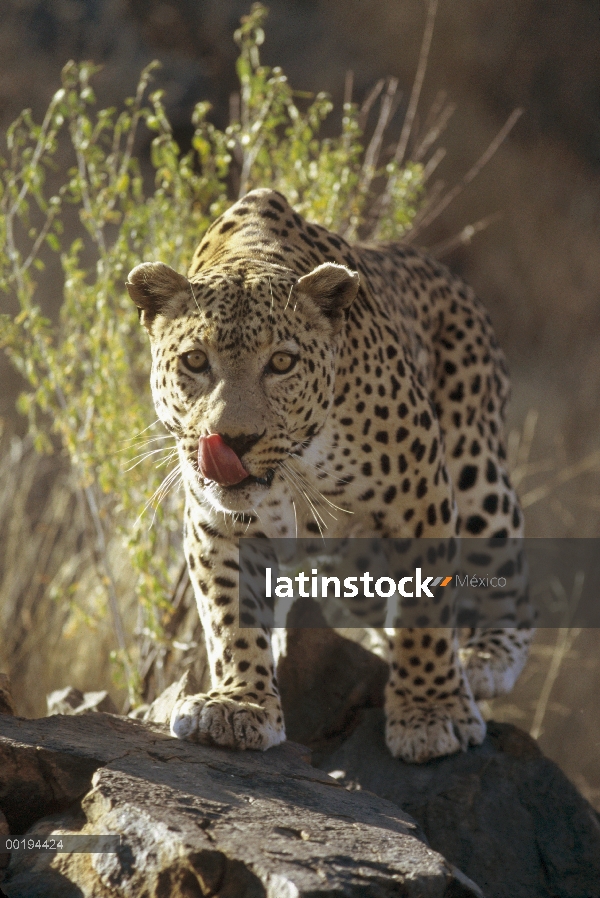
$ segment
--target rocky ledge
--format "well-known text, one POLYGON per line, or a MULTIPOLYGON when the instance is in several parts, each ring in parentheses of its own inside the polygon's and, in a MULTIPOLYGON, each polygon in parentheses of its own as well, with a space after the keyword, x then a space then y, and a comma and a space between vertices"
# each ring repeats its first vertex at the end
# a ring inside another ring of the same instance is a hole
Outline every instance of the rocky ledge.
POLYGON ((553 763, 542 756, 535 742, 512 726, 490 723, 485 744, 466 753, 415 766, 392 759, 384 746, 381 695, 387 667, 377 656, 330 630, 295 629, 290 631, 278 669, 291 741, 264 754, 239 753, 172 740, 164 722, 176 697, 197 688, 189 674, 168 690, 139 721, 96 710, 107 698, 70 692, 52 700, 69 713, 31 721, 14 717, 8 682, 2 681, 4 713, 0 713, 0 833, 23 834, 42 840, 57 834, 119 834, 121 843, 115 853, 0 853, 0 898, 229 898, 359 898, 435 898, 593 898, 600 895, 600 826, 597 814, 553 763))
POLYGON ((43 840, 58 834, 119 834, 122 842, 116 853, 94 854, 13 853, 2 888, 10 898, 113 898, 219 896, 223 898, 298 898, 302 896, 407 896, 434 898, 474 898, 482 893, 440 855, 428 847, 417 824, 392 803, 365 792, 352 794, 331 776, 308 765, 306 749, 290 742, 263 754, 238 753, 179 742, 169 737, 166 726, 100 713, 87 716, 56 716, 33 721, 6 716, 0 717, 0 802, 11 832, 43 840))

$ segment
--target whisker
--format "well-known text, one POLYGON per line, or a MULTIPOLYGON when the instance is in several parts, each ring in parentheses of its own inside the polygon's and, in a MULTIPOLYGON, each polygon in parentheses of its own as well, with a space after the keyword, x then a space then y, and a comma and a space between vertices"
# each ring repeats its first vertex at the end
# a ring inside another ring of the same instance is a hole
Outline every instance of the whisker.
MULTIPOLYGON (((159 453, 164 452, 170 447, 160 447, 160 448, 148 451, 137 456, 129 460, 136 463, 130 465, 130 467, 126 468, 124 472, 128 472, 132 470, 144 461, 149 458, 153 455, 159 453)), ((170 457, 173 457, 173 450, 171 450, 170 457)))
POLYGON ((270 315, 271 318, 273 318, 274 299, 272 289, 271 281, 270 276, 268 279, 271 298, 270 315))
POLYGON ((288 307, 290 301, 291 295, 295 285, 293 284, 292 284, 289 292, 287 301, 285 306, 284 311, 286 311, 288 307))
MULTIPOLYGON (((256 517, 257 519, 260 524, 262 524, 262 520, 258 511, 254 506, 252 510, 256 517)), ((246 528, 246 532, 251 522, 249 521, 246 528)))
POLYGON ((182 477, 178 469, 174 469, 168 477, 163 482, 160 494, 157 501, 152 520, 148 529, 151 529, 154 523, 159 506, 173 486, 177 483, 181 481, 182 477), (180 474, 179 478, 175 475, 180 474))
MULTIPOLYGON (((345 511, 346 510, 334 504, 326 497, 300 472, 286 466, 288 470, 295 476, 306 490, 311 492, 314 500, 320 504, 325 503, 332 507, 341 511, 345 511)), ((337 521, 337 517, 325 507, 324 512, 326 513, 332 518, 337 521)))
MULTIPOLYGON (((300 473, 292 468, 283 461, 282 465, 299 488, 303 488, 307 490, 312 492, 312 485, 303 478, 300 473)), ((315 497, 316 501, 320 500, 315 497)))
POLYGON ((159 441, 165 440, 173 438, 171 434, 166 434, 164 435, 155 437, 137 441, 134 442, 132 441, 128 443, 130 444, 116 451, 120 452, 118 453, 123 453, 136 446, 139 447, 149 445, 154 442, 159 441))
MULTIPOLYGON (((281 469, 281 473, 283 478, 290 488, 293 494, 295 492, 300 493, 300 497, 304 498, 302 495, 298 486, 292 479, 289 474, 286 470, 282 464, 281 469)), ((293 496, 291 496, 292 504, 294 511, 294 519, 296 523, 296 540, 298 537, 298 517, 296 513, 296 504, 293 496)))
MULTIPOLYGON (((310 485, 315 492, 319 495, 322 500, 332 507, 347 514, 354 514, 354 512, 337 505, 321 492, 312 484, 310 482, 302 472, 296 470, 295 473, 303 479, 306 485, 310 485)), ((316 470, 323 473, 327 478, 331 477, 340 480, 337 476, 331 472, 326 471, 324 468, 318 468, 311 466, 316 470)), ((311 464, 296 454, 291 454, 291 457, 303 462, 306 464, 311 464)))
MULTIPOLYGON (((145 433, 159 422, 160 419, 157 418, 150 424, 144 429, 137 434, 133 435, 131 438, 127 438, 132 440, 135 439, 145 433)), ((128 440, 124 440, 120 442, 125 442, 128 440)))
MULTIPOLYGON (((140 514, 134 523, 134 528, 137 526, 144 514, 154 501, 165 484, 169 481, 169 485, 180 471, 179 466, 177 466, 169 472, 144 506, 140 514)), ((150 526, 151 528, 154 518, 150 526)))
POLYGON ((159 492, 157 497, 158 501, 157 505, 160 503, 168 491, 173 482, 181 473, 177 466, 165 477, 159 489, 159 492))
POLYGON ((178 453, 176 449, 170 452, 169 455, 162 459, 156 464, 156 469, 167 464, 174 459, 178 457, 178 453))
POLYGON ((175 467, 163 481, 157 499, 157 507, 158 507, 172 487, 174 483, 178 478, 181 479, 181 472, 175 467))
MULTIPOLYGON (((320 504, 325 502, 335 508, 338 508, 323 496, 321 492, 310 482, 310 480, 300 472, 294 470, 294 474, 306 490, 312 494, 314 500, 320 504)), ((327 509, 323 511, 335 520, 337 520, 337 517, 327 509)))
MULTIPOLYGON (((289 484, 292 490, 297 492, 299 496, 307 506, 313 517, 322 537, 322 528, 319 519, 315 514, 315 510, 308 497, 302 489, 292 479, 286 472, 282 472, 285 478, 289 484)), ((296 521, 296 536, 297 534, 297 523, 295 503, 294 503, 294 510, 296 521)))
POLYGON ((190 287, 191 293, 197 308, 199 312, 201 311, 197 300, 195 294, 192 283, 190 281, 190 287))
POLYGON ((286 466, 286 473, 291 477, 291 481, 295 486, 297 490, 307 504, 312 514, 322 539, 323 537, 323 529, 327 530, 328 526, 320 514, 318 510, 308 494, 299 483, 294 481, 293 476, 294 472, 286 466))

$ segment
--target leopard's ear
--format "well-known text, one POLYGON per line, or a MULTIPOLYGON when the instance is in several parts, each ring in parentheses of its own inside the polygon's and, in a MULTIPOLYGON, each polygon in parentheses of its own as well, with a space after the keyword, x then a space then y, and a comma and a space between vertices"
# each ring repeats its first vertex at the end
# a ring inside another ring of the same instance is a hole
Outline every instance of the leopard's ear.
POLYGON ((139 309, 140 319, 146 328, 149 329, 156 315, 166 312, 174 299, 183 292, 189 297, 192 288, 187 278, 160 261, 139 264, 129 274, 126 284, 130 297, 139 309))
POLYGON ((331 322, 334 333, 340 331, 344 317, 344 313, 350 306, 357 294, 359 286, 359 277, 358 273, 336 263, 325 263, 320 265, 307 275, 300 278, 296 285, 296 290, 308 295, 313 300, 320 310, 331 322))

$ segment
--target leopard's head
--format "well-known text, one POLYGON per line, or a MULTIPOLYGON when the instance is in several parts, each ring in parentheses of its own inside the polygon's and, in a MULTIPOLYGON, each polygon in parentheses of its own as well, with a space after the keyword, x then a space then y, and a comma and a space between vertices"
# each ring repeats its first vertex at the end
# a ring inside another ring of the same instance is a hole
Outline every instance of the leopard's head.
POLYGON ((214 266, 189 279, 160 262, 138 264, 129 275, 127 287, 150 337, 152 353, 151 385, 156 411, 161 421, 177 439, 183 476, 191 490, 220 511, 237 512, 253 509, 267 496, 283 461, 308 445, 322 428, 333 402, 338 338, 344 325, 345 315, 358 290, 358 274, 340 265, 326 262, 301 278, 283 266, 256 263, 250 267, 214 266))

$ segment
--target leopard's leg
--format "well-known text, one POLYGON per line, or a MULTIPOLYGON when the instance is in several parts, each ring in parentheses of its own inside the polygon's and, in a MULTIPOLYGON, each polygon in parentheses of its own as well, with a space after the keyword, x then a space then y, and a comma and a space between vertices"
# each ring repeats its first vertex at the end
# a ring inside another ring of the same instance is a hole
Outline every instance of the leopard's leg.
MULTIPOLYGON (((481 553, 485 555, 489 539, 509 542, 505 564, 516 569, 507 575, 506 595, 494 595, 494 588, 474 592, 475 610, 480 612, 482 622, 464 648, 463 657, 473 692, 478 699, 509 692, 525 664, 533 632, 534 613, 528 601, 526 565, 519 563, 523 530, 523 516, 516 493, 510 481, 506 459, 504 431, 505 408, 510 392, 506 364, 493 332, 489 317, 471 289, 456 282, 444 310, 444 325, 437 337, 436 362, 433 395, 445 442, 448 471, 454 485, 459 514, 459 535, 471 545, 481 542, 481 553)), ((493 570, 484 572, 492 577, 502 565, 492 560, 493 570)), ((470 565, 470 574, 481 574, 476 565, 470 565)))
POLYGON ((533 627, 534 612, 528 598, 528 570, 522 537, 508 539, 463 540, 462 566, 463 582, 468 582, 471 587, 465 598, 468 604, 468 612, 474 623, 461 650, 461 655, 475 698, 479 700, 507 694, 511 691, 527 660, 530 645, 535 631, 533 627))
POLYGON ((386 741, 392 754, 407 761, 419 762, 465 749, 471 744, 480 744, 485 736, 486 728, 474 698, 458 652, 458 631, 454 625, 457 593, 454 578, 446 587, 441 584, 454 573, 458 557, 458 541, 450 537, 442 540, 412 540, 408 546, 398 541, 389 541, 389 563, 395 579, 402 583, 401 577, 410 577, 407 596, 402 599, 397 624, 415 624, 387 631, 391 660, 390 676, 386 688, 386 708, 387 716, 386 741), (435 587, 431 584, 431 599, 424 591, 419 598, 418 573, 426 558, 427 574, 442 581, 435 587))
POLYGON ((386 688, 386 742, 393 756, 412 762, 424 762, 434 757, 446 755, 482 742, 485 736, 486 728, 463 670, 458 651, 457 631, 453 628, 406 628, 388 631, 388 643, 392 659, 390 675, 386 688))
POLYGON ((394 629, 387 629, 391 667, 385 694, 386 740, 392 755, 411 762, 421 762, 466 748, 470 744, 480 744, 485 737, 486 727, 474 698, 458 652, 457 632, 455 628, 456 590, 454 585, 433 587, 431 598, 418 586, 417 573, 422 564, 427 567, 427 575, 440 576, 440 581, 454 572, 458 512, 451 481, 448 475, 440 431, 436 421, 431 425, 429 453, 433 473, 416 481, 415 493, 410 497, 411 524, 413 516, 418 522, 417 537, 406 552, 406 513, 399 507, 399 520, 390 528, 388 544, 393 554, 388 559, 392 578, 400 585, 404 577, 413 577, 412 587, 407 580, 394 629), (403 550, 396 553, 396 544, 403 550), (431 560, 429 548, 435 553, 431 560))
MULTIPOLYGON (((451 458, 449 466, 457 487, 457 500, 460 511, 460 528, 463 544, 463 573, 471 585, 483 580, 487 585, 469 587, 467 597, 475 616, 475 630, 461 652, 474 695, 478 699, 488 699, 511 691, 527 660, 529 647, 534 634, 534 611, 528 599, 528 574, 523 541, 523 517, 501 453, 489 451, 493 441, 488 440, 487 449, 475 458, 451 458)), ((477 440, 478 432, 469 432, 464 441, 466 445, 483 445, 477 440)))
POLYGON ((519 628, 506 627, 502 628, 476 628, 460 652, 474 696, 478 700, 488 699, 510 693, 528 658, 529 648, 535 632, 533 627, 519 628))
POLYGON ((283 714, 275 675, 269 628, 260 624, 260 617, 264 607, 264 579, 258 577, 251 597, 247 594, 239 608, 239 556, 237 540, 229 535, 221 535, 215 525, 198 520, 198 506, 187 506, 184 546, 205 637, 213 687, 209 693, 187 697, 176 704, 171 716, 171 733, 179 738, 238 749, 265 750, 285 740, 283 714))

